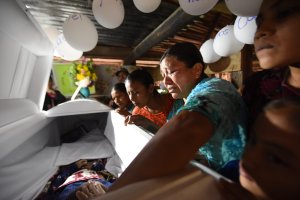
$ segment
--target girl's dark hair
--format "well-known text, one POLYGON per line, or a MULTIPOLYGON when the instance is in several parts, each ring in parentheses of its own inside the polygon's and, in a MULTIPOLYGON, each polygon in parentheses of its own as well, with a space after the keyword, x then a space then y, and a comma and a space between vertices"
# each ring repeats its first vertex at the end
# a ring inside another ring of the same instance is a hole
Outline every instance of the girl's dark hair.
POLYGON ((152 84, 154 84, 154 81, 150 73, 143 69, 138 69, 132 72, 128 75, 126 80, 131 81, 137 81, 141 83, 147 88, 152 84))
MULTIPOLYGON (((132 72, 127 76, 126 81, 136 81, 140 83, 146 87, 147 88, 149 88, 150 85, 154 85, 154 82, 153 78, 149 72, 143 69, 137 69, 132 72)), ((155 89, 154 92, 157 92, 155 89)))
POLYGON ((168 49, 166 51, 161 58, 160 61, 161 62, 165 57, 172 56, 176 57, 179 61, 184 62, 187 66, 187 67, 191 68, 197 63, 198 63, 202 64, 203 68, 203 72, 204 71, 204 67, 205 65, 203 59, 199 50, 194 44, 185 42, 186 43, 178 43, 174 45, 168 49))
POLYGON ((112 88, 112 92, 113 90, 123 92, 127 94, 126 88, 124 83, 116 83, 112 88))

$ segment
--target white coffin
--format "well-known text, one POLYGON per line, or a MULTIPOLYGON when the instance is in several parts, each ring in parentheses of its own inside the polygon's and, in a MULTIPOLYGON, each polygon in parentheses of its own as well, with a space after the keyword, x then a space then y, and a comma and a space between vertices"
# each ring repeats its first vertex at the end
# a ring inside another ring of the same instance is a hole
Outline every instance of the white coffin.
POLYGON ((131 126, 125 127, 121 117, 99 102, 92 100, 76 100, 72 102, 67 102, 46 112, 42 111, 44 99, 53 59, 53 46, 36 22, 20 7, 16 0, 0 0, 0 7, 0 85, 0 189, 0 200, 7 200, 31 200, 39 194, 51 176, 56 172, 58 164, 71 162, 81 158, 90 158, 100 156, 113 156, 115 162, 110 162, 110 169, 116 173, 121 173, 152 136, 137 127, 131 126), (92 148, 92 143, 85 141, 73 145, 61 145, 60 136, 77 127, 80 123, 87 127, 88 131, 99 130, 105 140, 97 146, 92 148), (107 151, 101 154, 98 146, 104 146, 107 151), (76 151, 70 150, 76 146, 76 151), (88 147, 81 144, 88 144, 88 147))

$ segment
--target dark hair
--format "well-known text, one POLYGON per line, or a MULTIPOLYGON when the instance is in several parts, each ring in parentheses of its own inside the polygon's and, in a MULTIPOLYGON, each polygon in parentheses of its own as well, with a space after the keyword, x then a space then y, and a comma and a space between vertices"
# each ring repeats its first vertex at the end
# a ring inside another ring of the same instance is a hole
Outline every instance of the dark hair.
POLYGON ((203 68, 203 72, 205 65, 203 59, 199 50, 194 44, 185 42, 186 43, 178 43, 172 46, 168 49, 166 51, 163 55, 160 60, 160 64, 164 58, 169 56, 173 56, 177 58, 179 61, 184 62, 187 66, 187 67, 191 68, 197 63, 198 63, 202 64, 203 68))
POLYGON ((113 90, 123 92, 127 94, 126 88, 124 83, 116 83, 112 88, 112 92, 113 90))
POLYGON ((122 68, 118 71, 117 71, 115 75, 117 76, 121 73, 126 73, 124 74, 129 75, 129 73, 127 69, 126 68, 122 68))
MULTIPOLYGON (((154 85, 154 81, 150 73, 147 71, 143 69, 138 69, 132 72, 127 76, 126 81, 137 81, 143 85, 147 88, 149 88, 150 85, 154 85)), ((156 91, 155 89, 154 92, 156 91)))

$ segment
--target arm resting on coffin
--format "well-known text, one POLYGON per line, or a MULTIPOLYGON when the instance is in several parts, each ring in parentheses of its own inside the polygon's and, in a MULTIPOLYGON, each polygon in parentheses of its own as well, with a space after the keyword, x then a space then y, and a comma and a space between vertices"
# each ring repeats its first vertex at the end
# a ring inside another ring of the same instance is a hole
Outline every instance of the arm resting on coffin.
POLYGON ((193 159, 197 150, 209 140, 213 133, 213 125, 207 117, 198 112, 190 111, 182 111, 162 127, 143 149, 128 167, 121 176, 112 186, 109 191, 117 189, 129 184, 140 181, 172 174, 181 170, 188 164, 191 159, 193 159))

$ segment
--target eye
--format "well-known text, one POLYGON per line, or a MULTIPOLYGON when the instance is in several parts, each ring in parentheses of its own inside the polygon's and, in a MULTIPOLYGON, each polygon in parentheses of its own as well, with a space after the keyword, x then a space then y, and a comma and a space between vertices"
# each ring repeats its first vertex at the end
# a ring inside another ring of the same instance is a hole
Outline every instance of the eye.
POLYGON ((266 153, 266 156, 267 160, 268 160, 273 163, 277 165, 287 166, 287 163, 282 159, 273 153, 266 153))
POLYGON ((256 19, 257 30, 259 28, 262 23, 262 19, 263 20, 261 15, 258 15, 256 19))
POLYGON ((299 5, 295 5, 297 6, 283 8, 277 11, 276 13, 276 17, 278 21, 280 21, 284 20, 288 17, 293 17, 291 16, 299 14, 300 7, 299 5))
POLYGON ((174 76, 176 72, 176 70, 174 71, 170 71, 169 75, 172 76, 174 76))
POLYGON ((276 20, 280 20, 279 21, 284 19, 290 15, 290 11, 288 10, 284 10, 286 11, 282 11, 278 13, 276 17, 278 19, 276 20))

